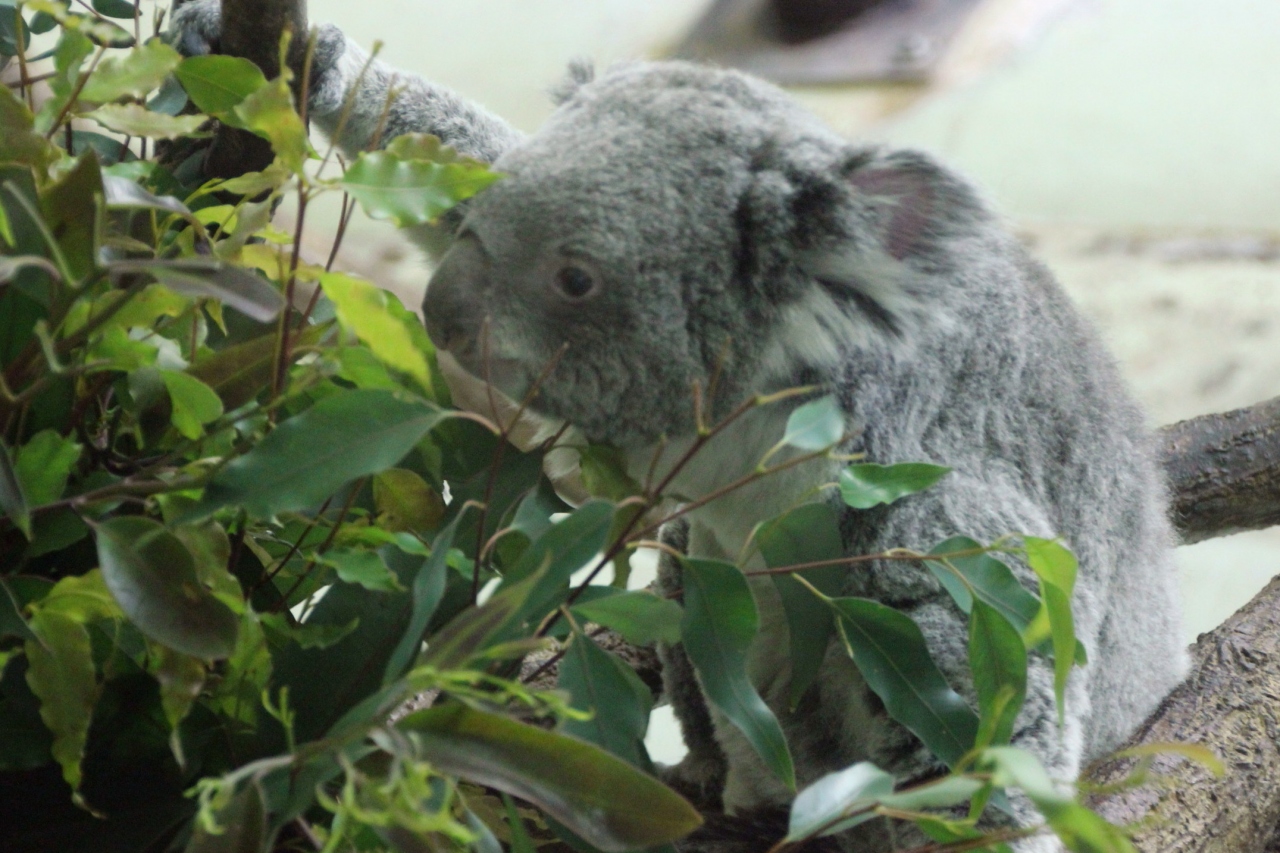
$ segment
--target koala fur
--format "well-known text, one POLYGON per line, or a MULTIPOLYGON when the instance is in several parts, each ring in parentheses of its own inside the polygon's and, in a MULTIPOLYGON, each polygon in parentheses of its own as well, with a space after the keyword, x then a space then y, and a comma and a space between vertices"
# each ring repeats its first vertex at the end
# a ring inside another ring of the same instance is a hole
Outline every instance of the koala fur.
MULTIPOLYGON (((536 397, 534 407, 626 452, 640 478, 661 446, 658 474, 668 471, 696 435, 692 386, 700 384, 711 423, 752 394, 812 384, 836 393, 852 436, 843 450, 876 462, 932 461, 954 469, 936 487, 885 508, 840 511, 847 554, 868 554, 899 546, 924 549, 958 533, 988 542, 1010 532, 1065 539, 1080 560, 1073 615, 1091 661, 1068 682, 1065 726, 1056 724, 1051 663, 1033 654, 1026 702, 1012 741, 1037 753, 1055 778, 1073 780, 1084 762, 1115 747, 1179 679, 1184 663, 1164 488, 1142 418, 1104 348, 1044 267, 1033 261, 967 182, 921 153, 864 147, 842 140, 780 90, 740 73, 674 61, 619 64, 596 78, 580 67, 557 93, 560 106, 539 132, 527 137, 445 89, 392 71, 328 26, 319 31, 310 115, 331 136, 350 92, 354 108, 337 141, 350 153, 371 144, 390 87, 400 87, 381 138, 426 131, 506 175, 420 240, 442 255, 424 301, 428 331, 465 368, 519 399, 553 358, 560 358, 536 397)), ((832 645, 819 680, 794 713, 787 713, 787 629, 772 583, 752 578, 762 623, 748 669, 788 734, 800 786, 860 760, 871 760, 906 782, 946 769, 910 733, 889 719, 842 649, 832 645)), ((689 759, 670 774, 675 783, 738 814, 785 808, 790 797, 732 726, 700 700, 692 670, 678 648, 666 650, 668 687, 692 742, 689 759)), ((686 547, 695 556, 733 559, 745 552, 755 525, 823 492, 840 465, 820 459, 738 490, 688 514, 686 547)), ((892 562, 851 568, 844 591, 896 607, 917 621, 943 674, 970 699, 965 619, 933 577, 916 564, 892 562)), ((754 410, 712 441, 674 481, 674 492, 692 499, 739 479, 778 440, 790 408, 782 403, 754 410)), ((199 52, 216 40, 218 0, 195 0, 175 13, 175 29, 186 52, 199 52)), ((838 841, 847 852, 922 842, 907 830, 856 828, 838 841)), ((685 850, 751 850, 751 845, 694 838, 685 850)), ((1022 841, 1021 851, 1058 849, 1056 840, 1022 841)), ((661 581, 679 588, 678 567, 668 560, 661 581)))

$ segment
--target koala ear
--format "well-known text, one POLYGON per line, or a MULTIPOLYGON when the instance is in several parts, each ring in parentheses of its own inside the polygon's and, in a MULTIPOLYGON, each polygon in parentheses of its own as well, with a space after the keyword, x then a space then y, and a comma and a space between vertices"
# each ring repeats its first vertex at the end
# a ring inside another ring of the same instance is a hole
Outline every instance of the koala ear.
POLYGON ((908 151, 890 152, 863 151, 847 155, 832 184, 806 192, 803 183, 792 205, 797 217, 797 265, 836 297, 854 301, 875 326, 905 337, 921 321, 946 321, 937 314, 942 305, 930 296, 940 285, 938 273, 954 262, 954 240, 979 232, 993 218, 968 184, 921 153, 908 151))
POLYGON ((592 82, 595 77, 595 70, 593 62, 589 59, 581 58, 570 61, 565 78, 551 90, 550 94, 553 102, 557 106, 562 105, 572 98, 582 87, 592 82))

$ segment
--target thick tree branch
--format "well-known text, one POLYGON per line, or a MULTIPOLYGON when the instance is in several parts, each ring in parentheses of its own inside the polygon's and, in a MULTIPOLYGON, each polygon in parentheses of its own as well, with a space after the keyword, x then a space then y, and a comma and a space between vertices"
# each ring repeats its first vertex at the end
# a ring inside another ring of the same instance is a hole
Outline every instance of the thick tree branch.
POLYGON ((1280 524, 1280 397, 1245 409, 1194 418, 1161 429, 1163 462, 1170 484, 1173 517, 1183 543, 1193 543, 1208 538, 1280 524))
MULTIPOLYGON (((1096 798, 1092 805, 1111 821, 1122 825, 1142 822, 1145 827, 1134 839, 1140 850, 1151 853, 1261 853, 1272 838, 1280 818, 1280 581, 1278 577, 1248 604, 1211 633, 1202 635, 1191 650, 1193 665, 1189 677, 1162 704, 1132 737, 1129 745, 1169 742, 1197 743, 1209 748, 1226 763, 1226 773, 1219 779, 1197 764, 1172 756, 1158 757, 1151 770, 1162 782, 1096 798)), ((1123 780, 1132 768, 1132 760, 1094 767, 1089 776, 1095 783, 1112 784, 1123 780)))

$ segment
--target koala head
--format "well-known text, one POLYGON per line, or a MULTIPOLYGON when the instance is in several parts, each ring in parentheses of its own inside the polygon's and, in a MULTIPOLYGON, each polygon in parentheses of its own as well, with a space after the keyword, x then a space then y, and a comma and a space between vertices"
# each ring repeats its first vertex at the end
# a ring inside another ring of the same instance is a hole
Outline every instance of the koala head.
POLYGON ((744 75, 681 63, 637 63, 617 67, 593 82, 582 74, 542 130, 493 164, 506 177, 471 200, 453 243, 429 283, 424 308, 429 334, 466 369, 519 400, 545 371, 533 408, 578 425, 592 440, 633 447, 694 430, 692 385, 713 386, 708 416, 720 415, 750 394, 829 378, 855 347, 890 345, 930 312, 928 251, 959 218, 934 211, 978 205, 965 188, 919 155, 884 155, 847 145, 777 89, 744 75))

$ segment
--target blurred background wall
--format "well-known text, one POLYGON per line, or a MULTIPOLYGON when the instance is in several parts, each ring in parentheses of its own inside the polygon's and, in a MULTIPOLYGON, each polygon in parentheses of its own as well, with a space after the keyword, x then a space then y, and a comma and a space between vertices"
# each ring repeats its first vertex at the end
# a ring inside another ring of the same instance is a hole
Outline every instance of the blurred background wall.
MULTIPOLYGON (((978 3, 927 82, 808 86, 795 92, 846 136, 931 150, 973 177, 1098 324, 1155 424, 1246 405, 1280 394, 1280 4, 1268 0, 988 0, 978 3)), ((434 0, 310 0, 311 19, 334 22, 367 46, 380 39, 387 62, 453 87, 531 132, 551 110, 546 94, 571 58, 588 57, 603 66, 620 59, 663 55, 679 42, 709 5, 703 0, 434 0)), ((1215 626, 1280 570, 1280 529, 1229 537, 1178 550, 1187 610, 1187 639, 1215 626)), ((419 300, 429 270, 389 225, 356 219, 340 262, 402 292, 411 305, 419 300)), ((669 760, 680 752, 668 726, 659 726, 649 740, 657 758, 669 760)))

